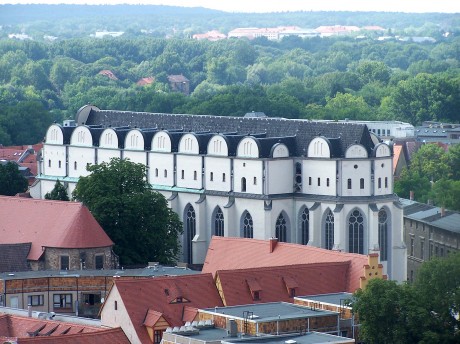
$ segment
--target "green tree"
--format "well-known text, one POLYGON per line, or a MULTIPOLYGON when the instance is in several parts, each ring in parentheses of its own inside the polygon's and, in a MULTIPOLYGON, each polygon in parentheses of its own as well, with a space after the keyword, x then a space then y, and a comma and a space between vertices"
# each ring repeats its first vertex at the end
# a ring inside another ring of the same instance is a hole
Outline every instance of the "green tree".
POLYGON ((70 201, 69 200, 69 196, 68 198, 67 190, 63 184, 58 180, 57 180, 53 189, 53 190, 45 194, 45 199, 52 200, 70 201))
POLYGON ((364 290, 360 289, 354 294, 354 300, 352 303, 352 311, 358 315, 360 325, 360 338, 369 344, 412 343, 418 342, 419 336, 417 332, 417 327, 413 328, 408 324, 416 324, 428 316, 427 311, 419 308, 413 289, 410 285, 399 285, 394 281, 378 279, 372 279, 364 290))
POLYGON ((417 172, 422 176, 426 176, 429 180, 434 182, 444 177, 444 178, 448 176, 449 172, 449 167, 447 163, 447 155, 442 148, 435 144, 425 144, 413 155, 410 166, 410 169, 417 172))
POLYGON ((404 168, 399 179, 395 181, 394 192, 400 197, 409 199, 411 190, 415 192, 414 196, 415 200, 424 203, 428 200, 428 196, 431 189, 431 185, 430 181, 427 177, 422 175, 417 171, 410 169, 404 168))
POLYGON ((168 207, 166 199, 160 194, 152 190, 150 185, 146 180, 146 166, 128 161, 114 158, 110 162, 89 166, 88 171, 92 173, 86 177, 81 177, 73 193, 73 197, 86 205, 109 236, 115 243, 115 251, 120 257, 122 264, 144 264, 149 261, 158 261, 164 264, 175 262, 180 248, 178 237, 182 230, 182 225, 177 215, 168 207))
POLYGON ((0 162, 0 195, 13 196, 19 193, 26 191, 28 186, 28 182, 26 178, 20 174, 19 168, 17 164, 13 162, 9 162, 5 163, 0 162))
POLYGON ((429 313, 429 319, 425 319, 425 323, 421 323, 417 326, 424 324, 424 342, 439 343, 460 343, 460 322, 458 316, 460 309, 460 253, 457 252, 450 255, 446 258, 437 258, 423 264, 418 272, 414 285, 417 292, 417 299, 429 313))
POLYGON ((460 144, 450 145, 448 152, 447 153, 447 163, 449 167, 450 175, 449 177, 457 181, 460 180, 460 144))
POLYGON ((432 198, 437 206, 441 206, 446 208, 452 210, 460 211, 460 180, 456 181, 449 179, 442 178, 434 183, 430 194, 430 198, 432 198))

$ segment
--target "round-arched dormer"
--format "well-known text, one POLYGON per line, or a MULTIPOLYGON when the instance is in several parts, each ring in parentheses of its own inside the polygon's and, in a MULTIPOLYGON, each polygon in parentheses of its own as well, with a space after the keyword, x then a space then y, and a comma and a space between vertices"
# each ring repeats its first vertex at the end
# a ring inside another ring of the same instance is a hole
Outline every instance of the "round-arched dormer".
POLYGON ((159 131, 152 137, 151 148, 152 151, 161 152, 172 152, 172 144, 170 135, 165 131, 159 131))
POLYGON ((323 137, 315 137, 310 143, 308 147, 308 157, 323 158, 330 158, 331 156, 331 149, 330 145, 329 140, 323 137))
POLYGON ((272 147, 271 152, 271 157, 274 158, 282 158, 289 157, 289 150, 287 146, 283 143, 277 143, 272 147))
POLYGON ((227 142, 225 138, 221 135, 215 135, 209 140, 207 148, 207 153, 208 155, 221 156, 227 156, 229 155, 229 151, 227 142))
POLYGON ((375 154, 375 157, 389 157, 391 156, 391 152, 390 148, 387 144, 383 143, 379 143, 379 144, 375 146, 374 150, 375 154))
POLYGON ((78 146, 89 147, 93 146, 93 139, 92 134, 90 130, 87 126, 83 125, 82 125, 75 128, 72 133, 70 141, 71 146, 78 146))
POLYGON ((192 133, 188 133, 184 135, 180 139, 178 151, 181 153, 190 154, 199 154, 199 143, 196 136, 192 133))
POLYGON ((86 124, 87 121, 90 114, 92 110, 97 111, 101 110, 97 107, 93 105, 84 105, 77 111, 75 119, 77 124, 78 125, 82 125, 86 124))
POLYGON ((101 133, 99 145, 100 148, 117 149, 118 147, 118 137, 116 131, 112 128, 107 128, 101 133))
POLYGON ((145 142, 144 141, 144 137, 142 133, 139 129, 131 129, 127 134, 125 138, 125 146, 124 144, 125 149, 130 150, 136 150, 141 151, 139 150, 144 150, 144 146, 145 142))
POLYGON ((259 153, 260 151, 258 143, 255 138, 251 137, 245 137, 239 142, 237 150, 237 156, 239 157, 254 158, 259 158, 259 153))
POLYGON ((46 136, 45 142, 48 144, 54 144, 63 145, 64 143, 64 134, 63 130, 61 126, 57 124, 53 124, 48 128, 45 138, 46 136))
POLYGON ((354 144, 350 146, 349 146, 346 151, 345 154, 345 158, 366 158, 369 156, 368 155, 367 151, 363 145, 359 144, 354 144))

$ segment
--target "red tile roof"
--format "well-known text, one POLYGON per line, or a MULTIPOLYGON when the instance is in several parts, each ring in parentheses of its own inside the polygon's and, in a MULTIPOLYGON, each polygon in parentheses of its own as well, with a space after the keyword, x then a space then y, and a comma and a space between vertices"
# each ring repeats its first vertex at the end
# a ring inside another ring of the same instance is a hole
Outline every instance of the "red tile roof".
MULTIPOLYGON (((20 158, 24 159, 18 163, 20 166, 29 168, 32 175, 36 176, 38 167, 37 166, 37 153, 42 149, 43 145, 42 143, 32 145, 12 146, 4 147, 0 147, 0 160, 5 160, 18 162, 20 158), (34 152, 25 153, 29 148, 34 152)), ((29 184, 29 185, 33 182, 33 178, 29 184)))
POLYGON ((351 292, 359 288, 360 278, 363 274, 363 266, 368 264, 368 257, 364 255, 334 251, 304 245, 278 242, 271 253, 269 249, 270 245, 270 240, 263 240, 243 238, 223 237, 213 236, 208 249, 202 272, 215 274, 219 270, 231 270, 280 266, 310 264, 315 263, 350 262, 350 269, 348 275, 348 283, 345 290, 351 292))
POLYGON ((0 316, 0 342, 9 339, 13 339, 20 343, 42 343, 71 344, 90 343, 101 344, 105 343, 118 344, 128 344, 129 342, 121 328, 107 329, 92 326, 56 321, 32 318, 4 314, 0 316), (30 337, 30 334, 36 335, 36 337, 30 337))
POLYGON ((43 247, 64 248, 87 248, 108 247, 113 245, 113 243, 89 211, 82 203, 76 202, 53 201, 14 197, 0 196, 0 244, 33 243, 28 256, 28 260, 38 260, 43 253, 43 247))
POLYGON ((155 78, 153 77, 147 77, 140 79, 136 84, 140 86, 143 86, 152 84, 155 80, 155 78))
POLYGON ((244 304, 274 302, 292 302, 293 300, 289 294, 289 289, 295 289, 295 296, 342 292, 347 290, 348 275, 350 270, 350 261, 344 261, 342 262, 336 262, 296 265, 281 266, 247 269, 217 271, 216 276, 218 276, 226 305, 230 306, 244 304), (259 300, 253 300, 251 292, 259 291, 259 300))
MULTIPOLYGON (((181 326, 185 323, 183 319, 188 312, 190 307, 203 308, 208 308, 224 306, 218 292, 211 274, 198 274, 193 275, 162 277, 156 277, 152 279, 132 280, 115 280, 112 290, 117 289, 130 319, 139 338, 142 343, 148 343, 150 339, 143 323, 152 319, 145 319, 149 311, 154 311, 162 314, 171 326, 181 326), (170 303, 171 299, 169 294, 169 290, 180 291, 180 296, 189 301, 182 303, 170 303)), ((101 311, 104 312, 104 305, 101 311)))
POLYGON ((396 144, 393 147, 393 154, 394 152, 393 159, 393 175, 395 174, 401 154, 402 150, 402 145, 396 144))

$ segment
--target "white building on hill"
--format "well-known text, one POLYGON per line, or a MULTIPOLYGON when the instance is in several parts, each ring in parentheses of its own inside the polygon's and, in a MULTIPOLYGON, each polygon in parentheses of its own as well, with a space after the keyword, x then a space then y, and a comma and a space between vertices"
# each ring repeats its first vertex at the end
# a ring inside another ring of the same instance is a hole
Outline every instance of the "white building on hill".
POLYGON ((364 124, 324 122, 271 118, 249 114, 244 117, 227 117, 128 112, 104 110, 88 105, 80 109, 72 126, 51 125, 47 131, 37 180, 41 181, 34 193, 41 198, 53 188, 57 179, 66 183, 71 193, 80 176, 87 176, 86 165, 110 161, 111 157, 125 158, 148 166, 148 181, 167 198, 172 209, 178 213, 184 224, 182 261, 193 264, 202 264, 212 235, 265 239, 276 237, 282 242, 300 243, 324 248, 364 254, 379 252, 384 271, 391 279, 402 280, 406 279, 406 248, 403 241, 402 219, 403 215, 399 199, 393 192, 392 161, 392 147, 375 139, 364 124))

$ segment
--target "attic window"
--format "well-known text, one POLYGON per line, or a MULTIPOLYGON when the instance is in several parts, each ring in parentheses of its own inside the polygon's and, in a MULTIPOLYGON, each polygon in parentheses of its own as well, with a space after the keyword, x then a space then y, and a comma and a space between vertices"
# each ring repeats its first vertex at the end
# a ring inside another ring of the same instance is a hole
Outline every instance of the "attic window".
POLYGON ((191 302, 187 299, 181 296, 179 296, 177 297, 170 302, 170 304, 184 303, 188 303, 191 302))
POLYGON ((256 301, 260 300, 260 292, 258 291, 254 291, 253 294, 253 300, 256 301))

